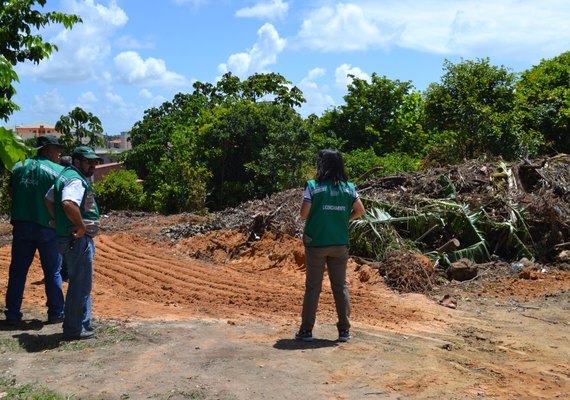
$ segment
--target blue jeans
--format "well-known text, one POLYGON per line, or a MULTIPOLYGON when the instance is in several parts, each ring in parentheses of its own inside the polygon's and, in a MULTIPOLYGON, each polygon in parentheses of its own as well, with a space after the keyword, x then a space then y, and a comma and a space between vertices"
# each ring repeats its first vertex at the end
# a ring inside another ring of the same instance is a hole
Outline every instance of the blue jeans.
POLYGON ((95 253, 95 247, 92 237, 85 236, 74 240, 70 237, 58 237, 58 248, 64 259, 68 269, 68 287, 66 295, 65 308, 65 314, 63 326, 63 335, 76 336, 84 332, 90 324, 91 316, 91 292, 93 284, 93 260, 95 253))
POLYGON ((7 319, 18 320, 23 316, 20 310, 22 305, 24 290, 29 269, 35 255, 36 250, 38 250, 44 275, 45 291, 47 299, 48 319, 55 319, 63 317, 64 307, 64 298, 62 288, 62 281, 60 273, 62 259, 57 249, 57 237, 54 229, 44 227, 34 223, 13 221, 13 236, 8 285, 6 296, 6 309, 5 314, 7 319))

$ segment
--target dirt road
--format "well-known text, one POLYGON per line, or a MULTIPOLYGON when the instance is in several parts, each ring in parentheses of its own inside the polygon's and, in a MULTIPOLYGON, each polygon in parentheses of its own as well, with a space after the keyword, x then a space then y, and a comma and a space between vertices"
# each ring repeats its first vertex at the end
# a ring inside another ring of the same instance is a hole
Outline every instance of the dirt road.
MULTIPOLYGON (((94 314, 100 322, 98 339, 77 344, 62 342, 60 326, 43 325, 45 299, 38 260, 32 266, 24 301, 26 324, 16 327, 0 326, 0 366, 4 377, 14 377, 20 383, 36 383, 75 399, 301 399, 365 399, 374 398, 427 399, 540 399, 567 398, 570 388, 570 276, 564 271, 546 271, 529 281, 513 275, 494 280, 442 286, 428 296, 421 294, 400 295, 387 288, 376 270, 350 263, 349 280, 352 302, 353 341, 345 344, 336 343, 334 304, 328 283, 324 285, 313 344, 291 340, 298 325, 304 282, 301 243, 297 238, 268 234, 252 246, 234 252, 245 239, 241 233, 221 230, 169 243, 132 227, 121 233, 107 232, 96 239, 94 314), (443 294, 452 294, 459 302, 456 310, 437 304, 443 294)), ((0 277, 6 278, 10 255, 10 246, 0 247, 0 277)), ((155 231, 171 220, 153 225, 155 231)), ((0 297, 4 298, 6 284, 2 284, 0 297)))

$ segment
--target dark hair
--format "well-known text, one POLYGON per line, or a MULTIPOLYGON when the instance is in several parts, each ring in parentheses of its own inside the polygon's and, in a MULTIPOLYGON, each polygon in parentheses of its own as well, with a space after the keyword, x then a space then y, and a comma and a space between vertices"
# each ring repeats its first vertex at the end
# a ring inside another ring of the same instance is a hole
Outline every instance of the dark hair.
POLYGON ((61 156, 60 159, 60 165, 64 166, 68 166, 72 165, 72 160, 71 156, 61 156))
POLYGON ((319 150, 317 161, 317 168, 316 181, 321 182, 327 180, 332 180, 335 184, 341 181, 348 181, 348 177, 345 170, 344 161, 341 153, 335 150, 327 149, 319 150))

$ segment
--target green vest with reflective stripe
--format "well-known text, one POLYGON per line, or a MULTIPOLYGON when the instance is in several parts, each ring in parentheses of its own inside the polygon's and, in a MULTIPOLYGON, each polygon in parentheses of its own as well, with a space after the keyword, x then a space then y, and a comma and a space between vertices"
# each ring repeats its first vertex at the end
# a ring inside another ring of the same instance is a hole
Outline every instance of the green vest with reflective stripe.
POLYGON ((58 236, 69 236, 76 228, 64 212, 62 204, 62 198, 63 190, 67 183, 75 179, 80 180, 85 190, 80 206, 79 206, 82 219, 86 221, 99 221, 99 212, 92 188, 90 184, 73 165, 64 169, 54 184, 54 203, 56 230, 58 236))
POLYGON ((341 245, 348 245, 349 241, 349 221, 352 210, 352 206, 357 197, 356 190, 354 184, 350 182, 339 182, 335 186, 332 181, 317 182, 314 180, 307 181, 307 187, 311 194, 312 201, 309 215, 305 225, 303 241, 305 246, 314 247, 341 245))
POLYGON ((31 159, 27 159, 23 164, 19 163, 15 165, 11 179, 11 183, 13 192, 11 214, 11 221, 30 222, 36 223, 45 227, 49 227, 52 218, 48 212, 44 202, 45 195, 51 187, 63 169, 61 165, 55 163, 44 157, 38 156, 31 159))

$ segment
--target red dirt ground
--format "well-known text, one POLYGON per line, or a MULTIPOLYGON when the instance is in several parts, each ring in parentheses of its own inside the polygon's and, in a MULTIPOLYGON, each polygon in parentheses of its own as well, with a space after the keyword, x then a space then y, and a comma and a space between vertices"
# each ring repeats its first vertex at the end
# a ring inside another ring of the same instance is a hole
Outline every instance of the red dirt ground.
MULTIPOLYGON (((322 387, 313 398, 370 398, 371 394, 382 394, 383 398, 517 399, 528 398, 566 398, 570 387, 570 273, 557 270, 536 271, 533 279, 523 279, 515 274, 492 275, 491 266, 479 279, 465 283, 453 282, 438 287, 428 294, 399 294, 387 287, 376 269, 350 262, 347 275, 351 294, 354 340, 340 352, 314 348, 291 357, 273 353, 267 343, 291 338, 299 322, 304 286, 303 248, 300 240, 294 237, 269 233, 239 252, 234 250, 247 239, 243 233, 223 230, 170 242, 159 234, 163 227, 181 222, 184 216, 156 217, 137 223, 125 222, 122 232, 106 232, 96 238, 95 279, 93 294, 93 313, 100 319, 135 323, 140 327, 157 320, 178 321, 204 320, 228 322, 228 330, 256 323, 273 329, 261 336, 232 333, 243 351, 251 346, 266 347, 264 365, 273 365, 280 373, 266 376, 267 383, 254 394, 244 392, 251 375, 236 377, 242 384, 216 381, 231 398, 296 398, 298 379, 309 385, 318 384, 294 375, 305 370, 298 365, 300 356, 305 363, 319 368, 318 378, 335 385, 322 387), (455 297, 458 303, 456 311, 437 303, 445 293, 455 297)), ((335 312, 330 287, 325 277, 315 332, 316 337, 334 334, 335 312)), ((45 302, 39 264, 36 258, 29 277, 23 307, 41 310, 45 302)), ((82 398, 116 398, 133 388, 124 384, 113 391, 106 385, 108 397, 96 391, 75 391, 82 398)), ((167 386, 180 377, 149 363, 148 369, 167 386)), ((6 277, 10 258, 10 245, 0 247, 0 276, 6 277)), ((221 375, 232 369, 232 358, 227 353, 221 375)), ((146 376, 139 371, 136 377, 140 391, 146 376)), ((179 348, 188 349, 183 337, 169 337, 179 341, 179 348)), ((29 378, 23 366, 19 369, 15 363, 10 368, 29 378)), ((109 359, 108 372, 105 379, 112 379, 113 364, 109 359)), ((9 235, 9 225, 3 224, 2 232, 9 235)), ((71 390, 72 383, 57 388, 71 390)), ((203 381, 213 377, 199 375, 203 381)), ((5 295, 3 283, 0 298, 5 295)))

